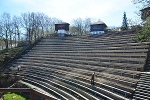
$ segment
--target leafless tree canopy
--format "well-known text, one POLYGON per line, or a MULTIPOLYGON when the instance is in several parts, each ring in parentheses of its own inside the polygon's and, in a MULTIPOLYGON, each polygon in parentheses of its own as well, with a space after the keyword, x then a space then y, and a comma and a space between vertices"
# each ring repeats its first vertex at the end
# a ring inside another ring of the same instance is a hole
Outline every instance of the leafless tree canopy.
POLYGON ((76 34, 82 34, 80 35, 85 34, 89 34, 90 30, 90 26, 93 22, 102 21, 100 20, 95 20, 91 18, 87 18, 83 19, 81 18, 78 18, 74 19, 72 23, 74 25, 70 27, 70 32, 76 34))
MULTIPOLYGON (((6 48, 11 47, 15 45, 23 39, 29 43, 30 44, 34 41, 35 41, 41 37, 42 37, 48 34, 52 34, 56 32, 54 32, 55 26, 56 25, 54 24, 59 23, 63 21, 56 18, 52 18, 48 16, 43 13, 36 12, 29 12, 21 13, 20 16, 11 16, 11 14, 6 12, 4 12, 0 17, 0 41, 2 41, 6 44, 5 45, 6 48)), ((77 18, 72 21, 72 25, 70 28, 70 33, 75 34, 89 34, 90 30, 90 24, 97 21, 98 20, 94 20, 90 18, 81 19, 83 18, 77 18)), ((0 46, 2 45, 1 43, 0 46)))
POLYGON ((150 7, 150 0, 133 0, 131 1, 135 4, 141 4, 141 9, 148 7, 150 7))
POLYGON ((54 32, 54 24, 62 21, 56 18, 51 18, 46 15, 42 13, 38 13, 30 12, 23 13, 19 16, 15 16, 11 17, 10 13, 4 12, 0 17, 0 38, 1 42, 3 40, 5 44, 5 45, 7 49, 10 45, 11 48, 13 44, 17 45, 17 42, 21 41, 21 38, 23 38, 30 43, 47 34, 52 34, 50 33, 54 32))

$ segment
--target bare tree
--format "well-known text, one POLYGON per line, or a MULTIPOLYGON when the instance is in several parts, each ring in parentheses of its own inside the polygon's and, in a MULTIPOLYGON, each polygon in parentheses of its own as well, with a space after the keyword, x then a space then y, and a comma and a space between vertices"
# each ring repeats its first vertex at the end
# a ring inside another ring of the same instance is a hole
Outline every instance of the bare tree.
POLYGON ((33 41, 33 37, 35 37, 34 39, 36 40, 36 34, 35 30, 36 22, 36 13, 32 12, 30 15, 30 17, 31 21, 30 19, 31 27, 31 32, 30 36, 31 34, 30 38, 31 36, 31 41, 33 41))
POLYGON ((78 34, 77 29, 78 31, 78 27, 74 26, 70 26, 70 29, 69 30, 72 35, 77 35, 78 34))
POLYGON ((76 18, 78 19, 74 19, 73 22, 73 26, 77 27, 77 30, 76 31, 80 34, 82 35, 83 33, 83 20, 80 18, 76 18))
POLYGON ((9 13, 4 13, 1 15, 0 22, 0 34, 1 40, 2 38, 6 45, 6 48, 8 48, 9 42, 12 47, 12 43, 14 39, 15 43, 16 46, 18 40, 18 43, 21 39, 21 36, 24 35, 26 36, 26 39, 30 45, 32 41, 36 41, 37 39, 38 38, 45 35, 46 32, 48 34, 52 31, 50 30, 54 30, 54 24, 62 21, 56 18, 51 18, 46 15, 43 13, 25 12, 27 13, 22 13, 21 16, 13 16, 12 20, 11 17, 9 13))
POLYGON ((34 22, 33 20, 34 24, 33 22, 34 28, 33 27, 34 31, 34 40, 36 41, 37 38, 39 38, 40 28, 40 15, 39 17, 40 13, 34 13, 34 22))
POLYGON ((32 30, 32 25, 33 23, 32 22, 31 13, 27 12, 29 13, 23 13, 21 14, 22 20, 22 26, 25 30, 26 33, 25 33, 27 41, 28 41, 29 45, 31 44, 32 38, 32 32, 31 34, 32 30))
POLYGON ((131 1, 135 4, 140 4, 141 6, 141 8, 149 7, 150 5, 150 0, 133 0, 131 1))
POLYGON ((84 34, 88 34, 90 30, 90 26, 92 22, 91 19, 92 18, 88 18, 84 19, 84 24, 83 22, 84 26, 84 34))
POLYGON ((86 34, 89 33, 91 21, 91 18, 84 18, 86 19, 76 18, 78 19, 74 19, 73 21, 74 33, 76 29, 76 33, 78 33, 82 35, 82 34, 86 34))
POLYGON ((14 33, 15 37, 14 35, 15 41, 15 45, 16 43, 16 39, 19 43, 21 36, 21 27, 22 29, 21 25, 22 21, 20 16, 14 16, 12 20, 12 22, 14 29, 14 33), (17 37, 18 35, 18 39, 17 37))
POLYGON ((142 23, 141 19, 137 19, 139 18, 135 19, 128 19, 128 22, 129 28, 134 30, 140 28, 142 23))
POLYGON ((56 18, 51 18, 46 15, 42 13, 39 13, 38 16, 40 24, 39 27, 41 30, 41 36, 44 36, 46 31, 46 33, 48 33, 53 30, 54 30, 54 24, 61 22, 62 22, 62 21, 56 18))
POLYGON ((44 36, 44 29, 45 23, 44 14, 42 13, 39 14, 40 22, 40 26, 41 32, 41 36, 44 36))
POLYGON ((52 22, 50 17, 46 16, 45 17, 45 28, 46 34, 50 34, 50 30, 52 26, 52 22))
POLYGON ((3 36, 1 23, 0 21, 0 44, 2 50, 3 48, 3 36))
POLYGON ((9 43, 8 45, 9 41, 9 35, 11 23, 11 18, 10 13, 6 13, 5 11, 2 15, 0 21, 1 19, 1 23, 2 33, 1 33, 3 37, 3 39, 5 43, 6 48, 7 50, 9 43))
POLYGON ((10 23, 9 34, 9 44, 11 47, 12 49, 13 41, 13 37, 14 33, 13 35, 14 31, 14 28, 12 24, 12 22, 10 23))
POLYGON ((50 28, 52 32, 53 31, 54 33, 55 28, 55 24, 58 23, 64 22, 63 21, 54 17, 55 18, 51 18, 50 28))

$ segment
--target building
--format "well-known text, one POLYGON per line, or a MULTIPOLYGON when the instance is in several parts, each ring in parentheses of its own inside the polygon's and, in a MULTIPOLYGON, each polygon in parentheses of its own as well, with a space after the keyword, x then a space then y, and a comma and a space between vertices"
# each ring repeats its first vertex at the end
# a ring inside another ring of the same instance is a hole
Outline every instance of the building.
POLYGON ((60 22, 62 23, 55 24, 55 30, 58 35, 59 36, 63 36, 69 32, 69 25, 71 24, 64 22, 60 22))
POLYGON ((105 31, 107 27, 107 25, 103 22, 96 22, 90 25, 90 33, 93 34, 101 34, 105 33, 105 31))
POLYGON ((150 7, 147 7, 145 8, 139 11, 141 11, 141 19, 144 20, 148 17, 150 17, 150 7))

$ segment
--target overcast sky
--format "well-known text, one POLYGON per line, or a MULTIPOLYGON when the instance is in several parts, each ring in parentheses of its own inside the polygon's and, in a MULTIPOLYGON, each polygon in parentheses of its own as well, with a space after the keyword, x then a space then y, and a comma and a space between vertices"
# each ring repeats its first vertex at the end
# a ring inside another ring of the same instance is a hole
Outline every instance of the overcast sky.
POLYGON ((19 15, 24 12, 40 12, 44 13, 50 17, 55 17, 60 19, 64 21, 65 22, 71 23, 72 20, 79 17, 81 18, 85 18, 88 17, 96 19, 100 19, 104 22, 109 26, 121 26, 122 23, 123 13, 125 10, 128 19, 131 18, 133 19, 137 17, 138 16, 134 13, 137 9, 138 10, 135 5, 131 2, 133 0, 0 0, 0 14, 2 14, 4 12, 8 12, 12 15, 19 15))

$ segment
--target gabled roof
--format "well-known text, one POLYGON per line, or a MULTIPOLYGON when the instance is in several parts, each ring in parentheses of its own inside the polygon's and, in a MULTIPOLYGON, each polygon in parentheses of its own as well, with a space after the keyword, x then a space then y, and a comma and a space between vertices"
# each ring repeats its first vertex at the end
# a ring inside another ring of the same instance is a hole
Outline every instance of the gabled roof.
POLYGON ((141 19, 144 20, 148 17, 150 16, 150 7, 147 7, 145 8, 139 11, 141 11, 141 19))
POLYGON ((150 9, 150 7, 146 7, 146 8, 140 10, 140 11, 144 11, 145 10, 150 9))
POLYGON ((56 24, 68 24, 71 25, 69 23, 65 22, 61 22, 56 24))
POLYGON ((104 22, 100 21, 98 22, 93 23, 90 25, 98 25, 102 24, 106 26, 107 28, 107 26, 104 22))

